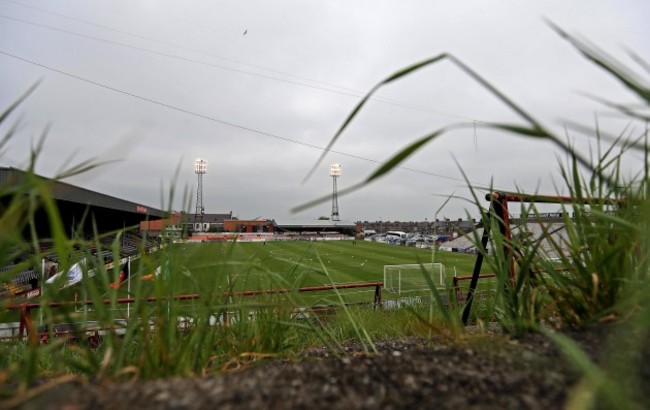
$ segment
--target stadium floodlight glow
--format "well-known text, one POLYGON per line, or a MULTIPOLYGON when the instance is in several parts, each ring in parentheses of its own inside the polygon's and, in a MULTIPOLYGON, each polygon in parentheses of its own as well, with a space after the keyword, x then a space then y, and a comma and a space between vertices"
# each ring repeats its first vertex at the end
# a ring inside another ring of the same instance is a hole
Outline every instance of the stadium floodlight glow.
POLYGON ((206 174, 207 172, 207 161, 206 161, 202 159, 196 159, 194 166, 194 172, 197 174, 206 174))
POLYGON ((339 211, 338 206, 337 179, 337 178, 341 176, 341 165, 337 163, 333 163, 330 168, 330 175, 333 179, 332 209, 331 220, 334 221, 340 221, 339 211))
POLYGON ((341 175, 341 165, 337 163, 335 163, 331 165, 330 170, 330 176, 333 177, 340 177, 341 175))
POLYGON ((203 217, 204 213, 203 198, 203 185, 202 178, 203 180, 203 175, 207 173, 207 161, 200 159, 196 159, 194 166, 194 171, 197 175, 198 179, 197 194, 196 203, 195 218, 195 222, 198 222, 198 224, 195 228, 199 231, 203 231, 203 217))

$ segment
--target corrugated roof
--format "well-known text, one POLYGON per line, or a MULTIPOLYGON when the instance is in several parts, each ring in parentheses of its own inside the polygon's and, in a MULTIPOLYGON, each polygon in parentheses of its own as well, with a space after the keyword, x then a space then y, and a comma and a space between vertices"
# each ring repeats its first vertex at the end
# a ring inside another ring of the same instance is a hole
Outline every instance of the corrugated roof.
MULTIPOLYGON (((86 189, 63 182, 36 175, 39 179, 51 182, 51 192, 55 200, 72 202, 92 206, 107 208, 121 211, 162 217, 165 213, 161 210, 144 205, 86 189)), ((0 167, 0 186, 17 186, 22 182, 27 172, 15 168, 0 167)))
POLYGON ((275 222, 277 226, 281 228, 284 227, 288 228, 293 227, 304 227, 327 228, 340 227, 345 228, 356 227, 356 223, 349 221, 316 220, 302 219, 276 219, 275 222))

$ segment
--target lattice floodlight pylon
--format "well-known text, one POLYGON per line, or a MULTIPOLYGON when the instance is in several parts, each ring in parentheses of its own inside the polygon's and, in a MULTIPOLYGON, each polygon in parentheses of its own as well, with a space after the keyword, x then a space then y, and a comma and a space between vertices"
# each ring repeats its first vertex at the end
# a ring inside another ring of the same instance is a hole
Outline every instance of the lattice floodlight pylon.
POLYGON ((389 265, 384 265, 384 290, 390 293, 400 294, 404 293, 425 291, 430 289, 428 281, 424 277, 425 273, 431 279, 431 283, 439 290, 446 290, 446 281, 445 268, 442 263, 427 263, 423 264, 411 264, 389 265))
POLYGON ((338 201, 337 178, 341 176, 341 165, 337 163, 331 165, 330 172, 330 176, 332 177, 333 181, 332 207, 331 221, 340 221, 338 201))

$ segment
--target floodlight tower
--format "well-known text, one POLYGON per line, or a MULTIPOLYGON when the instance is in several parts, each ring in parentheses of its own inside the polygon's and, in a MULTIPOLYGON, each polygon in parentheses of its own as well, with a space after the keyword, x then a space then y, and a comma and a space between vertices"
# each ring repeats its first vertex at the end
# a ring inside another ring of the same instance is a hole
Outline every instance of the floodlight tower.
POLYGON ((197 174, 198 180, 195 216, 195 222, 197 219, 200 223, 200 231, 204 230, 203 229, 203 217, 204 213, 203 198, 203 181, 202 183, 203 176, 207 171, 207 161, 200 159, 196 159, 194 165, 194 172, 197 174))
POLYGON ((341 165, 337 163, 333 163, 330 168, 330 176, 332 177, 333 181, 332 207, 331 221, 340 221, 338 203, 337 182, 337 178, 341 176, 341 165))

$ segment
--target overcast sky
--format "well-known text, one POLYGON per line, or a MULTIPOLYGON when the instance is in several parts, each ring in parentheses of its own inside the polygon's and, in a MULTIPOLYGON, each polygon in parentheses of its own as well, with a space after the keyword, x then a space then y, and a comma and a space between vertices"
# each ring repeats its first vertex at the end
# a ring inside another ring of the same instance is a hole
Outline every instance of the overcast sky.
MULTIPOLYGON (((547 142, 537 142, 481 128, 483 121, 521 121, 490 93, 448 62, 439 63, 381 89, 338 141, 311 178, 302 182, 348 113, 373 85, 402 67, 446 51, 455 55, 561 135, 566 119, 592 126, 596 116, 601 127, 617 135, 628 124, 630 136, 639 136, 644 126, 616 118, 583 92, 625 103, 637 101, 612 78, 587 61, 545 23, 544 17, 596 44, 635 69, 626 49, 650 60, 650 2, 646 0, 496 1, 268 1, 160 1, 0 0, 0 107, 5 108, 39 80, 41 84, 13 116, 0 126, 3 136, 17 121, 20 128, 0 157, 0 166, 25 167, 30 148, 51 124, 36 170, 48 178, 70 165, 89 158, 113 162, 68 181, 83 187, 153 207, 169 209, 170 187, 175 186, 173 208, 194 210, 197 180, 192 167, 196 158, 206 159, 209 172, 204 176, 203 202, 207 213, 233 212, 238 218, 314 218, 331 215, 331 201, 293 215, 290 208, 332 192, 331 163, 342 164, 339 190, 363 180, 402 147, 433 130, 456 123, 466 123, 470 126, 443 135, 403 163, 403 167, 361 190, 338 199, 342 220, 430 220, 449 194, 470 197, 459 165, 473 185, 545 193, 562 193, 557 150, 547 142)), ((455 198, 437 216, 457 218, 478 214, 476 207, 455 198)), ((594 139, 570 130, 566 137, 587 152, 594 139)), ((632 156, 626 164, 633 170, 641 164, 632 156)))

